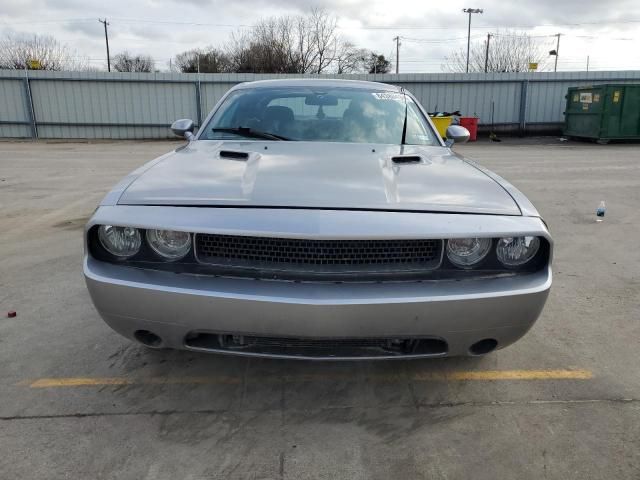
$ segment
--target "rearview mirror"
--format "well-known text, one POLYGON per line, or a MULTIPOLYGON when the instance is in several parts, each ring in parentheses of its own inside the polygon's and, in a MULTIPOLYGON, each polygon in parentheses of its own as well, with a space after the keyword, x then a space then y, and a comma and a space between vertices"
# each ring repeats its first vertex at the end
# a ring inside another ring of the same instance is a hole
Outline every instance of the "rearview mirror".
POLYGON ((188 140, 192 140, 194 136, 193 133, 195 126, 193 120, 189 119, 179 119, 174 122, 171 126, 171 130, 176 136, 183 137, 188 140))
POLYGON ((469 140, 470 136, 470 132, 464 127, 457 125, 450 125, 446 131, 446 135, 447 141, 445 142, 448 147, 452 146, 455 143, 465 143, 469 140))

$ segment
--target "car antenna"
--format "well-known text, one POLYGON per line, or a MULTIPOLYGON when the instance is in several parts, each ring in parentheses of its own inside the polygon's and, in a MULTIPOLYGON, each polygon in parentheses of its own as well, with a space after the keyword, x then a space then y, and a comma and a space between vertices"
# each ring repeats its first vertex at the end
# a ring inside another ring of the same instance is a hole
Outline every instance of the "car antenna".
POLYGON ((405 112, 403 128, 402 134, 401 145, 405 145, 406 138, 407 122, 408 109, 406 95, 404 88, 405 87, 401 87, 401 93, 403 94, 404 98, 405 108, 405 112))

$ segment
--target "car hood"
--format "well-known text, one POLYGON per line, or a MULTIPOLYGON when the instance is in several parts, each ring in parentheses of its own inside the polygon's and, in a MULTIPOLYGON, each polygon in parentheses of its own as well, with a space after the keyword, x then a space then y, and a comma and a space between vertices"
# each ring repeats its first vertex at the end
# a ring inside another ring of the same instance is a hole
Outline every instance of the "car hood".
POLYGON ((118 205, 142 205, 276 207, 453 212, 520 215, 519 207, 503 187, 482 171, 444 147, 376 145, 366 144, 304 142, 217 141, 194 141, 157 162, 137 176, 120 197, 118 205), (394 156, 419 156, 419 162, 399 163, 394 156), (227 158, 238 154, 246 153, 248 158, 227 158))

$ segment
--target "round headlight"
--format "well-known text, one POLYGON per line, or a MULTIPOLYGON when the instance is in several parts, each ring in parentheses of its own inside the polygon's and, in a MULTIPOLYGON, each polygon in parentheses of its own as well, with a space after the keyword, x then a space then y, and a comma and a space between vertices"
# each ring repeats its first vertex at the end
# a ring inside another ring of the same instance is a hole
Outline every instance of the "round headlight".
POLYGON ((191 246, 191 237, 190 233, 168 230, 147 230, 146 235, 147 241, 152 249, 159 255, 165 259, 171 261, 179 260, 189 253, 191 246))
POLYGON ((105 250, 116 257, 123 259, 129 258, 137 254, 141 247, 142 241, 140 231, 132 227, 123 227, 107 225, 101 225, 98 230, 98 237, 101 244, 105 250))
POLYGON ((539 249, 540 243, 539 237, 529 236, 523 237, 507 237, 499 239, 496 249, 497 256, 500 262, 507 266, 519 266, 524 264, 533 258, 539 249))
POLYGON ((486 238, 462 238, 460 239, 449 239, 447 242, 447 258, 455 265, 462 268, 470 268, 485 258, 491 248, 492 239, 486 238))

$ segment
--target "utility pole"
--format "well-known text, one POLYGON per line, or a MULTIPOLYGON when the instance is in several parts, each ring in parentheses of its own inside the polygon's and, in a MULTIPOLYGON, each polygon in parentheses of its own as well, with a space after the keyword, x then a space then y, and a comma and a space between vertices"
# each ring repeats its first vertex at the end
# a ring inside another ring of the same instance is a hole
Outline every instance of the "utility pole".
POLYGON ((588 56, 587 55, 586 71, 589 72, 589 63, 590 57, 588 56))
POLYGON ((399 48, 401 44, 400 42, 400 38, 401 37, 397 36, 392 39, 396 42, 396 74, 399 74, 399 48))
POLYGON ((108 30, 107 28, 109 24, 106 18, 104 20, 98 19, 98 21, 104 25, 105 37, 106 44, 107 58, 108 72, 110 72, 110 58, 109 47, 108 34, 108 30))
POLYGON ((555 57, 554 70, 554 74, 557 70, 558 58, 559 54, 559 50, 560 40, 561 34, 559 33, 555 35, 557 38, 557 45, 555 51, 555 57))
POLYGON ((469 64, 470 44, 471 19, 472 14, 476 13, 483 14, 483 9, 466 8, 462 11, 468 14, 468 37, 467 46, 466 69, 466 73, 469 73, 469 64))
POLYGON ((487 73, 488 71, 489 48, 490 43, 491 33, 488 33, 487 35, 486 48, 485 57, 485 61, 484 72, 487 73))

